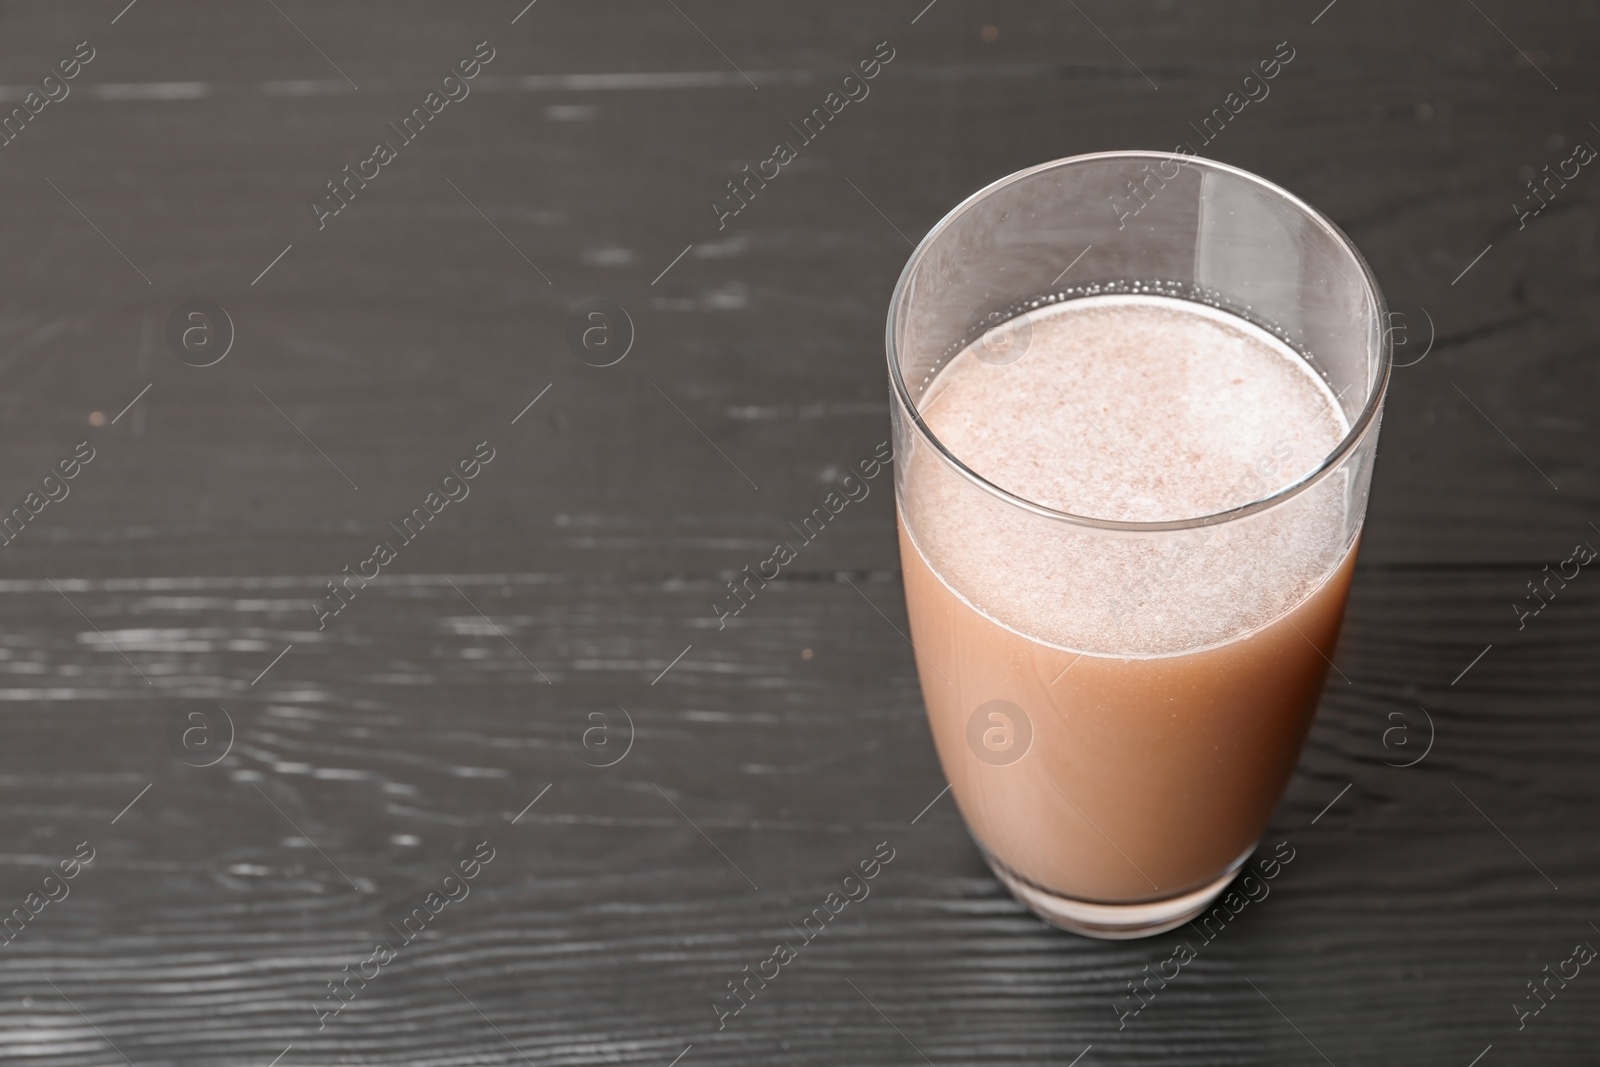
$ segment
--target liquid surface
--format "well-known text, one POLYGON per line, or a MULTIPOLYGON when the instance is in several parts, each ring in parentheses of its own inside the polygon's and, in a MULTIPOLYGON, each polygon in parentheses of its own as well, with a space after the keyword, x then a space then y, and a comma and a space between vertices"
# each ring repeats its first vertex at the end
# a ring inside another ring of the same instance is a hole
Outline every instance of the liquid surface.
POLYGON ((1027 338, 1012 342, 1024 355, 1001 366, 981 344, 967 349, 942 371, 922 410, 927 423, 952 452, 993 484, 1054 510, 1101 519, 1146 522, 1181 520, 1214 514, 1257 500, 1313 471, 1350 429, 1331 391, 1306 362, 1276 338, 1237 318, 1194 303, 1158 297, 1102 296, 1052 305, 1028 314, 1027 338), (1259 477, 1263 460, 1275 467, 1270 477, 1259 477))
MULTIPOLYGON (((1350 428, 1337 401, 1320 377, 1290 348, 1252 324, 1201 305, 1169 298, 1117 295, 1069 301, 1030 312, 1017 360, 997 365, 980 342, 958 355, 939 373, 920 408, 927 424, 954 454, 987 480, 1027 500, 1076 515, 1124 521, 1172 521, 1214 514, 1264 498, 1315 470, 1350 428)), ((1022 634, 1069 649, 1115 655, 1164 655, 1211 646, 1249 632, 1284 614, 1325 579, 1348 548, 1341 474, 1256 517, 1217 526, 1155 536, 1109 533, 1038 518, 994 501, 921 446, 911 455, 902 496, 911 536, 934 570, 976 609, 1022 634)))

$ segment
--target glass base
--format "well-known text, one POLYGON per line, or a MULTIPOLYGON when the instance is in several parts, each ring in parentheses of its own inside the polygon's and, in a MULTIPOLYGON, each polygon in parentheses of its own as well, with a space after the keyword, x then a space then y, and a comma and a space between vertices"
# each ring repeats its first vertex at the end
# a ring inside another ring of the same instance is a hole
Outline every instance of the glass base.
POLYGON ((1163 900, 1124 904, 1111 904, 1077 900, 1039 887, 1009 869, 985 849, 981 849, 992 871, 1012 895, 1047 923, 1076 934, 1102 939, 1132 939, 1151 936, 1176 928, 1200 915, 1226 888, 1255 849, 1254 844, 1230 864, 1219 878, 1197 889, 1163 900))

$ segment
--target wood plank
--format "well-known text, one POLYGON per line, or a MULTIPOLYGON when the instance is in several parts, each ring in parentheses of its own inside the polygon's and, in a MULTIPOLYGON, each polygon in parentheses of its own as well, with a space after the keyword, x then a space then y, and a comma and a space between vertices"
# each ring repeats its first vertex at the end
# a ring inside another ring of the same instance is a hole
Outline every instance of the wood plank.
POLYGON ((0 498, 15 502, 83 439, 97 458, 10 546, 0 576, 0 811, 0 911, 17 906, 84 840, 97 858, 7 944, 0 974, 0 1055, 27 1064, 410 1064, 1005 1063, 1588 1063, 1600 980, 1578 978, 1520 1032, 1510 1005, 1595 929, 1597 598, 1582 576, 1520 631, 1513 608, 1530 580, 1595 532, 1595 197, 1586 174, 1523 231, 1508 208, 1530 174, 1594 133, 1596 20, 1586 9, 1425 4, 1138 6, 963 3, 754 7, 716 1, 228 6, 172 3, 19 5, 0 12, 6 105, 85 37, 97 58, 0 156, 8 248, 0 269, 0 498), (1113 1001, 1193 930, 1128 944, 1089 941, 1044 928, 989 876, 943 789, 907 648, 887 477, 724 630, 709 603, 887 435, 882 314, 909 245, 966 193, 1021 166, 1079 151, 1173 144, 1285 38, 1297 58, 1206 152, 1279 181, 1328 212, 1363 248, 1423 361, 1396 371, 1339 668, 1269 838, 1297 849, 1281 877, 1120 1031, 1113 1001), (870 92, 722 231, 708 201, 880 40, 897 50, 870 92), (498 51, 475 87, 319 232, 309 202, 483 39, 498 51), (392 567, 320 630, 313 601, 482 440, 496 457, 392 567), (721 1031, 712 1003, 882 841, 897 853, 873 886, 721 1031), (485 840, 496 858, 319 1031, 321 999, 485 840), (586 366, 563 340, 569 310, 596 295, 626 307, 638 340, 616 367, 586 366), (166 347, 167 316, 196 296, 226 307, 238 339, 216 367, 186 367, 166 347), (225 707, 236 736, 216 766, 187 766, 171 750, 172 718, 225 707), (633 746, 608 768, 582 743, 597 701, 627 709, 633 746))

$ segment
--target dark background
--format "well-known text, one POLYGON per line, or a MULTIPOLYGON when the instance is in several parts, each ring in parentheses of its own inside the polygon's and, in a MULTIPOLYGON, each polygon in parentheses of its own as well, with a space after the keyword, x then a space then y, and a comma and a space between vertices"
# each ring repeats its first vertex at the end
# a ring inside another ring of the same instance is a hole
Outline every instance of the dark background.
POLYGON ((1580 541, 1600 546, 1596 423, 1600 176, 1591 165, 1521 230, 1513 212, 1534 172, 1600 140, 1600 10, 1594 2, 999 3, 962 0, 769 4, 655 0, 354 4, 97 0, 0 6, 6 108, 87 39, 96 57, 0 154, 0 502, 11 509, 84 439, 97 458, 3 550, 0 915, 18 907, 85 840, 97 857, 0 952, 0 1059, 37 1064, 657 1064, 1049 1063, 1114 1064, 1592 1064, 1600 975, 1588 967, 1519 1032, 1513 1005, 1581 940, 1600 945, 1596 695, 1599 579, 1586 569, 1520 631, 1513 606, 1580 541), (888 474, 723 632, 709 604, 888 435, 882 317, 910 244, 967 193, 1017 168, 1082 151, 1173 147, 1284 40, 1296 58, 1202 153, 1265 175, 1331 214, 1373 263, 1403 330, 1339 669, 1269 837, 1297 851, 1273 885, 1120 1033, 1111 1001, 1186 934, 1107 944, 1045 928, 990 878, 947 796, 933 755, 906 641, 888 474), (720 233, 709 203, 884 40, 896 54, 871 87, 720 233), (710 1004, 884 840, 897 854, 872 887, 720 1033, 710 1004), (497 53, 482 75, 319 233, 311 202, 483 40, 497 53), (320 632, 312 602, 485 439, 497 457, 391 566, 320 632), (319 1031, 315 1004, 484 840, 496 851, 471 888, 319 1031), (596 296, 626 308, 637 339, 618 365, 586 366, 564 341, 570 309, 596 296), (181 363, 165 339, 168 316, 192 298, 223 305, 237 335, 225 360, 203 369, 181 363), (214 766, 174 741, 173 719, 202 723, 214 766), (615 715, 584 744, 594 700, 627 709, 632 740, 615 715))

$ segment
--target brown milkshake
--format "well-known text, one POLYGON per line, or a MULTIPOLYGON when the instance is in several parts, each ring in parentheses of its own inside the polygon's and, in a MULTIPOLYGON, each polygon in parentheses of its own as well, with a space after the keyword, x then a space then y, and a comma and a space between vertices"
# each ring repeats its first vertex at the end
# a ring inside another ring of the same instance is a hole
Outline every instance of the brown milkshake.
MULTIPOLYGON (((976 487, 922 440, 900 457, 901 552, 912 635, 933 736, 956 802, 979 843, 1012 881, 1093 905, 1167 900, 1217 883, 1254 846, 1296 763, 1335 646, 1355 556, 1348 477, 1337 471, 1272 507, 1193 529, 1161 530, 1053 521, 976 487)), ((939 367, 918 408, 932 434, 981 478, 1043 509, 1115 523, 1161 523, 1220 515, 1271 495, 1314 472, 1350 429, 1336 397, 1303 358, 1265 330, 1207 306, 1159 296, 1119 295, 1071 300, 1033 310, 1013 348, 973 346, 939 367)))

